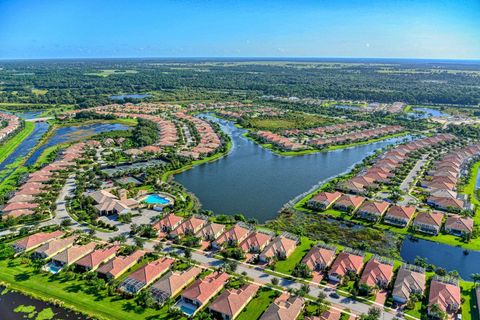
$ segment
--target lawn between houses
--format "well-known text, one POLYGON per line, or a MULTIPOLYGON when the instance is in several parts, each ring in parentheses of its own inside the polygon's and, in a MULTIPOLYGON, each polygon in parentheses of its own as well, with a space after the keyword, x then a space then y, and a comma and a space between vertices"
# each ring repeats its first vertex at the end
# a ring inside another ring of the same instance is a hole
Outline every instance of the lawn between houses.
POLYGON ((0 147, 0 163, 4 161, 20 144, 22 142, 32 133, 36 125, 32 122, 25 122, 25 124, 23 128, 17 134, 3 142, 0 147))

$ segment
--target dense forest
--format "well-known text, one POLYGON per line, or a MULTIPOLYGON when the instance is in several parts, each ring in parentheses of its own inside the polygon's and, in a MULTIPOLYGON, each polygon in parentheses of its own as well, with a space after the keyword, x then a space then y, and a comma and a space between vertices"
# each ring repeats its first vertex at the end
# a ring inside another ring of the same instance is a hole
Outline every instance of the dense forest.
POLYGON ((470 62, 408 61, 284 61, 182 60, 175 61, 164 60, 51 60, 47 61, 0 61, 0 103, 66 104, 87 107, 111 102, 108 95, 126 93, 154 93, 150 99, 162 97, 197 99, 210 97, 220 99, 240 97, 250 99, 263 95, 290 96, 317 98, 362 100, 384 102, 402 101, 413 104, 441 104, 478 105, 480 101, 480 63, 470 62))

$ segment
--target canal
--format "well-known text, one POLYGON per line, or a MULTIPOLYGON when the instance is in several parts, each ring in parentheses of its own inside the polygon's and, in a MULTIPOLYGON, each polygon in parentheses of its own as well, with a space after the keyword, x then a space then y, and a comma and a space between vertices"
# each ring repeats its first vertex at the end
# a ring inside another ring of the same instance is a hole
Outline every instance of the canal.
POLYGON ((204 209, 211 210, 217 214, 236 214, 240 213, 250 218, 254 218, 261 222, 274 218, 285 203, 320 182, 348 171, 356 164, 362 161, 365 157, 381 148, 405 139, 405 137, 390 139, 366 145, 345 149, 299 156, 289 157, 280 156, 259 146, 242 135, 247 131, 237 127, 232 122, 208 116, 210 120, 219 123, 223 131, 230 135, 232 142, 232 149, 228 155, 214 162, 198 166, 175 176, 175 180, 181 183, 198 197, 204 209))

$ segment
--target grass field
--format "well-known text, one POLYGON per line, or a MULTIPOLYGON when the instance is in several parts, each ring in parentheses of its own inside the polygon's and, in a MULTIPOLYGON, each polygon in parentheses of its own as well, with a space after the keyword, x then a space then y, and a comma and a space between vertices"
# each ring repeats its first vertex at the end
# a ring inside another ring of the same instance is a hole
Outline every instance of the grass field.
POLYGON ((20 144, 23 140, 24 140, 33 132, 35 125, 34 123, 30 122, 25 122, 25 126, 24 127, 21 131, 11 138, 3 143, 0 147, 0 163, 4 161, 20 144))
POLYGON ((32 93, 36 95, 45 95, 48 91, 49 90, 39 89, 32 89, 32 93))
POLYGON ((265 290, 260 289, 257 296, 253 299, 249 303, 246 307, 240 314, 236 320, 253 320, 258 319, 261 315, 268 307, 273 301, 276 295, 275 291, 268 289, 263 289, 265 290))
POLYGON ((301 261, 303 257, 310 249, 312 244, 317 243, 306 237, 301 237, 301 243, 295 250, 288 259, 279 261, 275 265, 275 271, 277 271, 286 274, 291 274, 294 269, 295 265, 301 261))
POLYGON ((20 264, 17 260, 6 260, 0 261, 0 267, 2 271, 0 274, 0 282, 4 283, 13 289, 18 290, 41 300, 54 300, 60 302, 66 307, 89 315, 99 319, 129 319, 133 320, 140 319, 156 319, 160 320, 172 319, 167 313, 165 308, 159 310, 149 309, 143 309, 136 305, 133 300, 129 300, 121 299, 117 296, 109 296, 104 288, 92 293, 83 281, 78 279, 70 280, 66 280, 61 278, 56 278, 49 274, 43 273, 36 273, 32 267, 20 264))
POLYGON ((250 128, 258 130, 269 130, 273 131, 289 129, 300 129, 313 127, 317 126, 321 126, 338 122, 328 118, 322 116, 310 114, 298 113, 291 113, 288 117, 284 116, 275 116, 265 117, 251 118, 247 120, 248 126, 250 128))

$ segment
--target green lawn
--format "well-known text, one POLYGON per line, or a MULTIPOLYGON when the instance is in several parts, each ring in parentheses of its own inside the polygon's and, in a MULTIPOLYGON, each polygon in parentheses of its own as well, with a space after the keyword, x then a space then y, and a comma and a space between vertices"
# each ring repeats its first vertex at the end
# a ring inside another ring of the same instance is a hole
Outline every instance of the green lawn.
POLYGON ((4 161, 20 144, 23 140, 25 140, 32 132, 34 130, 35 124, 31 122, 25 122, 25 125, 23 129, 14 136, 12 137, 8 140, 3 143, 0 147, 0 163, 4 161))
POLYGON ((310 249, 312 244, 317 243, 306 237, 301 237, 301 243, 295 250, 288 259, 279 261, 275 265, 275 271, 280 272, 286 274, 291 274, 296 264, 300 262, 304 256, 310 249))
POLYGON ((236 320, 254 320, 258 319, 261 315, 268 307, 273 301, 275 297, 276 292, 270 289, 263 289, 265 290, 260 289, 256 297, 250 301, 246 307, 240 314, 236 320))
POLYGON ((477 305, 476 301, 475 288, 474 284, 472 282, 460 281, 461 289, 462 289, 461 294, 464 301, 462 305, 462 320, 479 320, 477 305))
POLYGON ((136 305, 134 301, 122 299, 118 296, 109 297, 104 289, 90 293, 82 280, 73 279, 75 280, 56 279, 52 275, 44 273, 36 273, 32 267, 20 264, 18 259, 15 260, 6 260, 0 261, 0 282, 4 283, 13 289, 18 290, 42 300, 54 300, 62 302, 64 306, 90 315, 98 319, 130 319, 134 320, 139 319, 171 319, 164 308, 160 310, 148 309, 143 309, 136 305))

